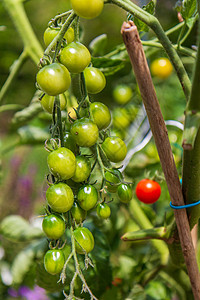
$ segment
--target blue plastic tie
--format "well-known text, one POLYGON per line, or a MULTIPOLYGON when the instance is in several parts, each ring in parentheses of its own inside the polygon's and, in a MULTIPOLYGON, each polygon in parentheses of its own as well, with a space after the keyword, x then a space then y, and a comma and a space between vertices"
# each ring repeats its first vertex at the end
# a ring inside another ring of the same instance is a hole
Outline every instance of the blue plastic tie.
POLYGON ((200 199, 199 201, 185 205, 180 206, 176 206, 171 203, 171 200, 170 203, 170 207, 174 209, 180 209, 189 208, 197 205, 200 204, 200 199))

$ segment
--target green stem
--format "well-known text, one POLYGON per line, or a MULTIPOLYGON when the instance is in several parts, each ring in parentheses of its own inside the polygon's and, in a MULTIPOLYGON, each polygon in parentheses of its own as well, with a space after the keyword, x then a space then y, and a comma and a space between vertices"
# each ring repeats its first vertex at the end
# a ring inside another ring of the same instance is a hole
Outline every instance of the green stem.
POLYGON ((63 129, 62 124, 62 119, 61 115, 60 102, 59 96, 57 96, 56 95, 55 100, 57 115, 57 120, 56 124, 59 130, 59 136, 61 143, 61 147, 65 146, 64 145, 63 129))
POLYGON ((141 240, 156 239, 165 240, 166 238, 166 228, 164 227, 161 227, 157 228, 153 228, 141 230, 136 231, 132 232, 129 232, 123 235, 121 238, 124 241, 137 241, 141 240))
POLYGON ((111 3, 115 4, 129 12, 149 26, 155 33, 159 40, 169 57, 175 69, 180 82, 186 97, 186 99, 188 99, 190 94, 191 87, 191 83, 189 78, 186 72, 182 62, 176 51, 173 47, 169 39, 165 33, 157 18, 153 16, 136 5, 129 0, 110 0, 111 3))
POLYGON ((178 37, 177 42, 178 50, 180 48, 181 44, 181 39, 187 26, 186 22, 184 22, 184 25, 181 30, 178 37))
MULTIPOLYGON (((136 200, 132 199, 129 206, 130 210, 130 212, 132 216, 141 229, 152 229, 153 227, 153 226, 149 220, 146 215, 141 208, 136 200)), ((161 264, 163 265, 167 264, 168 259, 169 255, 168 247, 166 246, 165 242, 158 240, 152 240, 151 242, 158 252, 159 253, 160 253, 161 264)))
POLYGON ((24 108, 24 106, 19 104, 9 104, 5 105, 2 105, 0 108, 0 113, 8 111, 16 111, 20 110, 24 108))
POLYGON ((181 38, 180 44, 184 44, 183 43, 187 38, 191 32, 194 26, 194 25, 198 19, 199 17, 199 16, 197 13, 196 15, 193 22, 193 26, 190 26, 188 30, 182 39, 181 38))
POLYGON ((17 0, 2 0, 4 5, 12 20, 23 41, 24 47, 24 48, 35 64, 38 64, 39 60, 42 56, 43 54, 43 50, 37 38, 34 33, 26 14, 23 5, 23 1, 17 0))
POLYGON ((17 60, 14 62, 10 69, 11 69, 10 73, 5 82, 3 86, 0 91, 0 106, 3 103, 4 99, 4 97, 6 93, 9 89, 11 85, 21 68, 28 56, 28 52, 24 50, 17 60))

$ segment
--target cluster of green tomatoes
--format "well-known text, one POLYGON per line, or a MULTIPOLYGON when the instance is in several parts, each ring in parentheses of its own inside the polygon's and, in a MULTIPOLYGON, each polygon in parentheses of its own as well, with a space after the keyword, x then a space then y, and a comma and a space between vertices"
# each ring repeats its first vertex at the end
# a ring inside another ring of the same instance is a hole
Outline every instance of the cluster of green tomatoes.
MULTIPOLYGON (((50 142, 52 147, 47 149, 50 151, 47 160, 51 181, 46 192, 47 208, 47 213, 44 217, 43 222, 43 229, 46 235, 51 242, 50 248, 45 255, 44 260, 45 269, 51 274, 57 274, 61 272, 64 266, 66 260, 62 248, 58 248, 57 243, 69 228, 73 228, 73 236, 75 240, 75 246, 77 254, 86 254, 92 251, 94 247, 94 239, 92 233, 83 224, 88 212, 96 210, 97 215, 104 220, 110 217, 111 210, 106 200, 106 194, 117 193, 120 200, 124 203, 128 203, 132 197, 132 189, 130 184, 123 182, 123 178, 119 169, 113 167, 111 163, 118 163, 124 160, 128 151, 123 140, 117 136, 109 136, 108 129, 111 123, 111 115, 107 106, 100 102, 90 102, 88 95, 83 100, 81 99, 76 110, 76 118, 69 117, 65 120, 61 119, 61 127, 57 128, 57 136, 52 136, 50 142), (102 173, 102 182, 100 190, 96 188, 96 183, 91 181, 91 174, 95 169, 97 165, 102 173), (84 149, 88 149, 90 155, 82 154, 84 149), (80 113, 81 109, 85 110, 84 117, 80 113), (55 247, 51 247, 52 243, 55 247)), ((56 59, 52 62, 43 66, 39 71, 36 78, 39 89, 42 91, 41 104, 46 111, 53 114, 53 118, 58 118, 59 110, 65 109, 67 103, 67 99, 65 95, 70 86, 72 74, 79 74, 83 81, 82 83, 88 94, 96 94, 103 90, 106 84, 106 80, 104 74, 98 69, 91 66, 91 56, 89 50, 81 43, 74 40, 74 33, 73 28, 69 28, 66 33, 64 46, 61 48, 56 59)), ((44 40, 47 46, 48 46, 61 29, 53 28, 49 28, 45 31, 44 40)))

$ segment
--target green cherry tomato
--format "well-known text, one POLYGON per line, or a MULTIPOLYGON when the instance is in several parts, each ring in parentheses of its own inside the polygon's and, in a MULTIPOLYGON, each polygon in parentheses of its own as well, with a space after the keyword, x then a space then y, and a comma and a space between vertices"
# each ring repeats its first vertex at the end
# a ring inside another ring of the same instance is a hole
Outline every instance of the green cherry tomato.
POLYGON ((77 146, 75 141, 72 135, 69 131, 66 131, 64 134, 64 147, 67 148, 73 152, 76 152, 77 150, 77 146))
POLYGON ((98 204, 97 207, 97 215, 101 218, 105 219, 109 218, 111 214, 111 210, 109 206, 105 203, 101 203, 103 204, 98 204))
POLYGON ((46 215, 43 220, 42 225, 43 230, 47 236, 48 238, 57 240, 58 239, 64 234, 65 230, 65 223, 63 219, 63 218, 58 215, 54 214, 49 214, 51 215, 46 215))
POLYGON ((104 6, 104 1, 102 0, 71 0, 71 4, 73 9, 77 15, 83 18, 90 19, 97 17, 101 13, 104 6))
POLYGON ((87 228, 83 227, 79 227, 74 230, 74 236, 76 243, 75 241, 76 252, 80 254, 83 254, 88 253, 92 251, 94 247, 94 238, 92 234, 87 228))
POLYGON ((104 74, 98 69, 93 67, 89 67, 84 70, 84 73, 86 86, 88 93, 95 94, 100 92, 104 89, 106 84, 106 80, 104 74))
POLYGON ((123 183, 118 186, 117 191, 120 201, 124 203, 129 203, 132 198, 132 189, 130 184, 125 184, 123 183))
POLYGON ((118 87, 117 85, 113 91, 113 96, 115 101, 119 104, 127 104, 125 103, 129 102, 133 95, 132 89, 129 86, 125 85, 118 85, 118 87))
POLYGON ((127 128, 130 124, 130 117, 128 111, 124 108, 118 108, 113 111, 113 126, 118 129, 123 129, 127 128))
POLYGON ((39 86, 42 91, 51 96, 56 96, 56 95, 64 93, 69 87, 71 82, 71 78, 69 72, 65 66, 59 63, 52 63, 52 64, 44 66, 37 74, 36 79, 39 86))
POLYGON ((111 115, 109 110, 107 106, 104 104, 100 102, 93 102, 95 103, 91 103, 90 107, 93 119, 99 130, 100 130, 104 129, 108 127, 111 121, 111 115))
POLYGON ((73 42, 71 43, 61 50, 60 56, 59 58, 61 63, 72 73, 79 73, 83 72, 86 67, 88 66, 91 61, 91 56, 89 50, 82 44, 78 42, 73 42))
POLYGON ((59 250, 53 249, 55 250, 51 250, 47 251, 44 257, 44 266, 47 272, 53 275, 57 274, 61 272, 64 266, 65 261, 65 257, 62 251, 63 250, 59 250))
POLYGON ((103 143, 102 142, 102 147, 107 157, 111 162, 115 162, 116 163, 122 161, 126 156, 127 152, 127 148, 124 142, 118 137, 107 137, 103 143))
POLYGON ((86 218, 87 214, 87 211, 83 210, 79 205, 78 203, 74 202, 74 203, 71 209, 71 213, 73 217, 77 224, 79 224, 83 222, 86 218))
POLYGON ((162 57, 164 58, 159 58, 153 61, 150 67, 152 75, 153 75, 161 79, 164 79, 170 76, 173 70, 173 67, 171 63, 168 58, 162 57))
POLYGON ((78 201, 79 204, 81 208, 87 211, 93 208, 96 204, 98 200, 98 195, 97 191, 95 187, 91 185, 86 185, 84 186, 83 186, 79 189, 77 197, 78 201))
POLYGON ((106 171, 105 174, 105 179, 107 180, 106 185, 108 191, 112 193, 115 193, 117 190, 118 184, 120 183, 120 179, 122 179, 122 175, 120 171, 116 169, 117 170, 113 169, 112 172, 106 171), (114 184, 111 184, 112 183, 114 184))
POLYGON ((70 178, 75 174, 76 164, 76 160, 75 156, 72 151, 64 147, 62 147, 53 151, 48 155, 47 162, 50 172, 55 176, 62 180, 66 180, 70 178))
MULTIPOLYGON (((58 34, 59 33, 61 28, 59 27, 52 28, 48 27, 45 31, 44 34, 43 39, 44 37, 44 41, 46 48, 49 45, 58 34)), ((74 30, 73 28, 69 28, 66 32, 64 36, 64 37, 66 40, 68 44, 74 41, 74 30)))
POLYGON ((89 159, 84 156, 77 156, 76 159, 76 168, 74 176, 72 178, 73 181, 78 182, 82 182, 86 180, 89 176, 91 172, 91 165, 89 159))
POLYGON ((48 204, 52 209, 54 211, 59 213, 63 213, 68 211, 70 210, 72 206, 74 201, 74 197, 73 193, 71 189, 67 184, 63 183, 58 183, 53 185, 48 188, 46 193, 46 197, 48 204))
POLYGON ((87 118, 83 118, 76 120, 72 125, 70 131, 74 139, 77 144, 78 145, 82 147, 90 147, 94 145, 97 142, 99 134, 97 125, 94 122, 87 118))
MULTIPOLYGON (((51 114, 53 113, 54 103, 55 98, 54 96, 50 96, 46 94, 47 95, 44 95, 41 101, 40 100, 41 105, 45 111, 51 114)), ((60 94, 62 95, 59 95, 60 103, 60 107, 61 111, 65 109, 67 102, 65 97, 64 94, 60 94)))

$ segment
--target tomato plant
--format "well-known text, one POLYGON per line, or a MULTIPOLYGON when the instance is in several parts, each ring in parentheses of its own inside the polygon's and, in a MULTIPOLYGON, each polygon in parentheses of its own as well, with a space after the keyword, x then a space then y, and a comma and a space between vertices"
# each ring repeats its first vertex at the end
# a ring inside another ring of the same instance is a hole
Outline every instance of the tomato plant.
POLYGON ((95 94, 100 92, 104 89, 106 84, 106 80, 104 74, 98 69, 93 67, 89 67, 84 70, 84 73, 86 86, 88 93, 95 94))
MULTIPOLYGON (((51 114, 53 113, 54 104, 55 98, 54 96, 50 96, 46 94, 46 95, 43 96, 40 102, 41 104, 41 105, 45 111, 51 114)), ((67 102, 65 97, 62 93, 60 96, 59 94, 60 105, 60 109, 63 110, 65 109, 67 102)))
POLYGON ((130 184, 126 184, 122 183, 118 186, 117 191, 118 195, 121 202, 125 203, 129 203, 132 198, 132 189, 130 184))
POLYGON ((92 234, 89 230, 89 229, 82 227, 78 227, 78 228, 74 230, 74 235, 76 242, 76 249, 77 253, 82 254, 88 253, 92 251, 94 247, 94 239, 92 234))
POLYGON ((102 147, 105 153, 109 160, 116 163, 122 161, 126 156, 127 152, 127 148, 124 142, 118 137, 107 137, 103 143, 102 142, 102 147))
POLYGON ((72 207, 71 209, 71 213, 73 217, 73 218, 77 224, 81 223, 85 220, 87 215, 87 211, 82 209, 79 205, 78 203, 74 202, 72 207))
POLYGON ((159 198, 161 194, 161 188, 159 184, 155 181, 148 179, 143 179, 137 184, 136 189, 136 195, 139 200, 147 204, 151 204, 157 201, 159 198))
POLYGON ((57 274, 61 272, 64 266, 65 260, 64 254, 63 254, 62 250, 58 250, 54 249, 55 250, 48 250, 45 255, 44 260, 44 265, 47 272, 53 275, 57 274))
POLYGON ((87 118, 82 118, 77 120, 72 124, 71 129, 70 131, 74 139, 77 144, 78 145, 82 147, 90 147, 94 145, 97 142, 99 134, 98 128, 96 124, 91 120, 87 118))
POLYGON ((73 193, 71 189, 67 184, 63 183, 58 183, 53 185, 52 185, 47 189, 46 196, 47 201, 52 210, 59 213, 63 213, 68 211, 70 210, 72 206, 74 201, 74 197, 73 193))
POLYGON ((82 182, 86 180, 89 176, 91 171, 91 165, 89 159, 83 156, 76 156, 76 168, 75 173, 72 178, 73 181, 78 182, 82 182))
POLYGON ((79 16, 87 19, 91 19, 96 17, 100 14, 102 10, 104 5, 104 1, 102 0, 86 0, 82 1, 78 0, 70 0, 73 9, 76 13, 79 16))
POLYGON ((59 63, 52 63, 52 64, 44 66, 42 69, 41 68, 37 74, 37 75, 36 79, 38 84, 42 91, 46 93, 51 96, 55 96, 64 92, 69 88, 71 82, 71 78, 69 72, 65 66, 59 63))
POLYGON ((98 195, 97 191, 95 187, 91 185, 87 185, 83 186, 79 189, 77 197, 78 202, 81 208, 87 211, 93 208, 96 204, 98 199, 98 195))
POLYGON ((54 214, 49 214, 51 215, 46 215, 43 220, 42 225, 43 230, 47 236, 48 238, 57 240, 58 239, 64 234, 65 230, 65 223, 63 219, 63 218, 58 215, 54 214))
MULTIPOLYGON (((46 46, 47 47, 53 40, 58 34, 60 30, 60 27, 56 27, 52 28, 53 27, 48 27, 45 31, 43 36, 44 42, 46 46)), ((64 37, 66 40, 68 44, 74 41, 74 30, 73 28, 69 28, 66 32, 64 36, 64 37)))
POLYGON ((78 42, 73 42, 71 43, 61 50, 60 56, 59 58, 61 63, 72 73, 80 73, 84 71, 84 70, 89 64, 91 60, 91 56, 89 50, 82 44, 78 42))
POLYGON ((111 116, 110 112, 108 108, 105 104, 98 102, 95 102, 91 103, 90 107, 93 119, 99 130, 101 130, 107 128, 110 124, 111 120, 111 116))
POLYGON ((113 91, 113 96, 115 101, 120 104, 125 104, 130 101, 133 95, 132 89, 129 86, 125 85, 119 85, 115 87, 113 91))
POLYGON ((105 219, 109 218, 111 214, 111 210, 109 206, 105 203, 100 203, 99 205, 98 203, 96 210, 97 210, 97 214, 100 218, 105 219))
POLYGON ((168 58, 162 57, 157 59, 152 62, 150 67, 153 75, 159 78, 164 79, 170 76, 173 70, 173 67, 171 63, 168 58))
POLYGON ((115 193, 117 190, 118 184, 120 183, 120 179, 122 179, 122 175, 120 171, 116 169, 112 169, 114 170, 111 170, 111 172, 107 171, 105 172, 106 186, 107 190, 112 193, 115 193))

